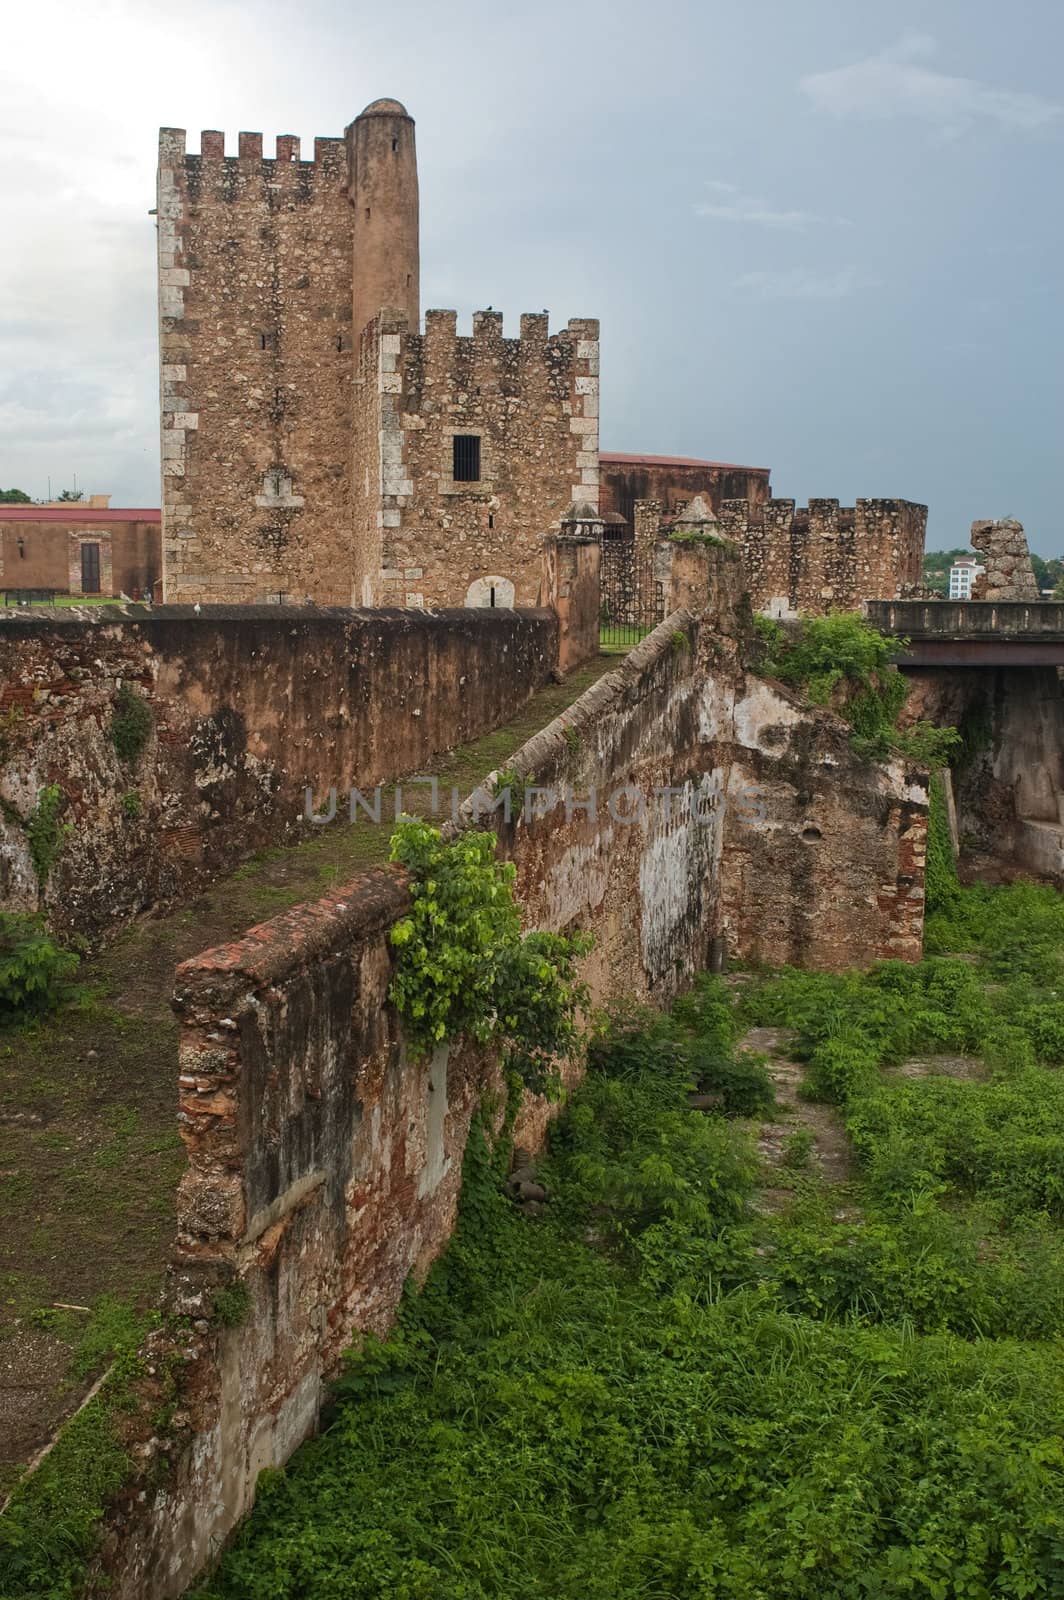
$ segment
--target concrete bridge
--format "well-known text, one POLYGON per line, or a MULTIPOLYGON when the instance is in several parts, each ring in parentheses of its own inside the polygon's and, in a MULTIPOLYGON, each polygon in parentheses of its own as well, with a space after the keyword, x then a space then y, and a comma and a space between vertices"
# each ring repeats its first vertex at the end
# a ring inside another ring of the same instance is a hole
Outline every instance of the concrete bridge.
POLYGON ((1064 884, 1064 699, 1060 669, 1064 664, 1064 604, 1053 602, 870 601, 866 607, 867 619, 883 632, 907 643, 897 663, 911 683, 906 715, 960 728, 965 747, 953 767, 961 832, 975 845, 1064 884))
POLYGON ((898 664, 906 672, 923 667, 1049 667, 1064 665, 1064 603, 1012 601, 948 601, 907 600, 901 601, 869 601, 865 607, 868 620, 883 632, 910 641, 898 664))

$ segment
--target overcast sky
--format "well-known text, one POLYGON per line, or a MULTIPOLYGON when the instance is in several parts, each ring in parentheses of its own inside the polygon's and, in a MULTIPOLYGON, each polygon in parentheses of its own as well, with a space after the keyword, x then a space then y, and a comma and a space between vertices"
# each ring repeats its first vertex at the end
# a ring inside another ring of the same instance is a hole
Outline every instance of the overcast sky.
POLYGON ((602 318, 603 449, 700 456, 770 467, 776 495, 900 496, 929 502, 931 544, 963 544, 973 517, 1016 514, 1043 555, 1064 554, 1060 488, 1064 146, 1064 4, 1055 0, 741 0, 545 0, 518 8, 495 1, 363 0, 187 0, 167 8, 134 0, 38 0, 6 12, 0 74, 0 484, 41 497, 73 482, 125 505, 158 505, 154 177, 158 125, 187 127, 194 152, 201 127, 224 128, 233 154, 239 129, 281 133, 336 135, 373 97, 397 96, 416 119, 422 188, 422 307, 443 306, 504 309, 510 335, 521 311, 550 307, 553 328, 575 315, 602 318))

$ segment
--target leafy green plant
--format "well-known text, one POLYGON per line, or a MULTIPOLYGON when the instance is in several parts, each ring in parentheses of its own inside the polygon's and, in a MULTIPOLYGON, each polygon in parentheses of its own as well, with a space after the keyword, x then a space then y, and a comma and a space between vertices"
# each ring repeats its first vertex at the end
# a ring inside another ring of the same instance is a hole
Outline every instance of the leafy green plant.
POLYGON ((894 749, 931 768, 944 764, 961 745, 955 728, 939 728, 922 721, 902 730, 896 725, 906 699, 908 685, 894 662, 905 642, 887 637, 856 613, 831 613, 824 616, 804 616, 797 627, 786 629, 775 619, 756 616, 758 669, 800 690, 812 705, 832 707, 851 725, 853 750, 867 760, 884 760, 894 749))
POLYGON ((46 885, 52 869, 72 831, 72 824, 59 821, 65 802, 63 791, 58 784, 52 784, 40 789, 36 807, 24 824, 29 844, 31 858, 38 881, 43 889, 46 885))
POLYGON ((113 704, 109 735, 121 761, 131 767, 138 761, 146 746, 153 726, 153 717, 150 704, 129 685, 124 684, 117 691, 113 704))
POLYGON ((246 1282, 242 1279, 235 1279, 217 1290, 213 1296, 212 1313, 214 1320, 224 1327, 231 1328, 239 1326, 245 1321, 250 1307, 250 1297, 246 1282))
POLYGON ((40 917, 16 913, 0 912, 0 1022, 7 1023, 46 1012, 58 1003, 64 983, 72 977, 78 966, 78 957, 72 952, 61 947, 52 939, 40 917))
POLYGON ((119 800, 124 815, 132 820, 140 817, 143 812, 143 805, 140 793, 134 789, 124 793, 119 800))
POLYGON ((499 1044, 525 1083, 538 1093, 553 1089, 557 1076, 555 1060, 574 1050, 578 1037, 578 1015, 587 995, 576 974, 576 960, 590 948, 589 938, 537 932, 521 936, 519 910, 513 894, 515 867, 495 859, 495 835, 472 830, 445 844, 438 830, 419 819, 402 821, 393 836, 391 856, 411 873, 412 911, 393 928, 390 939, 399 956, 389 996, 401 1014, 409 1044, 423 1055, 457 1036, 499 1044))

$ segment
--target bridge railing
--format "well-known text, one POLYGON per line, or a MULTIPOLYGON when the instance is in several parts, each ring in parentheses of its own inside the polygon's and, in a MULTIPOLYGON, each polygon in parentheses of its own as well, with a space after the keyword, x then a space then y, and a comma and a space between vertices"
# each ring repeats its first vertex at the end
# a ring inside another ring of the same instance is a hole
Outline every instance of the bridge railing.
POLYGON ((868 601, 865 608, 868 621, 882 632, 909 638, 941 637, 946 638, 999 637, 1064 638, 1064 603, 1053 601, 931 601, 930 600, 868 601))

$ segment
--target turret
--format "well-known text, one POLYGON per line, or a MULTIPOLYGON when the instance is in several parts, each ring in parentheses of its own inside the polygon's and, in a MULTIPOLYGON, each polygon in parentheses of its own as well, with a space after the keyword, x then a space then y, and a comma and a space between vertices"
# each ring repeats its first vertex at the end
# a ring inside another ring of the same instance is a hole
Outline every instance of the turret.
POLYGON ((353 253, 353 327, 356 343, 366 324, 384 308, 405 314, 412 329, 419 328, 419 204, 414 121, 398 101, 383 98, 370 104, 346 130, 350 197, 354 212, 353 253))

